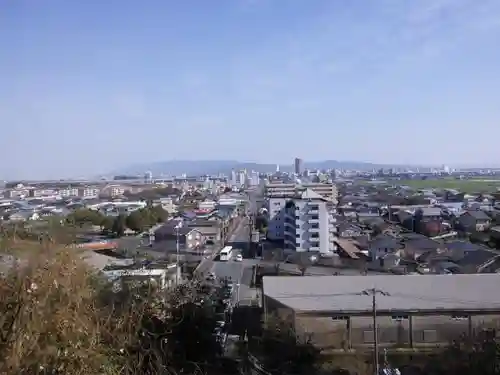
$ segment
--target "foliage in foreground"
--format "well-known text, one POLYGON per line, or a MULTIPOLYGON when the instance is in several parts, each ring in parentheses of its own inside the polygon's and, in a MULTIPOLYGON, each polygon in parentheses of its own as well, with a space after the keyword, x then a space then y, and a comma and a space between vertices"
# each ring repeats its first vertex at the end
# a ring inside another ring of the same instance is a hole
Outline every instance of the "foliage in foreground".
POLYGON ((153 289, 139 290, 135 287, 124 289, 119 292, 113 291, 110 284, 94 273, 76 256, 68 252, 48 252, 4 274, 0 279, 0 373, 5 375, 16 374, 68 374, 76 375, 95 374, 166 374, 182 372, 186 374, 205 373, 210 369, 220 347, 212 335, 215 324, 212 311, 200 302, 203 297, 200 286, 197 282, 184 285, 163 296, 153 289))
POLYGON ((292 322, 285 319, 274 317, 267 322, 259 336, 250 338, 249 345, 249 351, 256 356, 264 368, 272 374, 315 374, 320 357, 320 352, 311 342, 308 338, 299 336, 295 331, 292 322))
POLYGON ((478 332, 474 337, 468 338, 465 336, 455 341, 442 353, 431 358, 426 365, 423 373, 431 375, 466 375, 471 374, 492 375, 496 375, 500 374, 500 342, 496 334, 495 330, 484 330, 478 332))

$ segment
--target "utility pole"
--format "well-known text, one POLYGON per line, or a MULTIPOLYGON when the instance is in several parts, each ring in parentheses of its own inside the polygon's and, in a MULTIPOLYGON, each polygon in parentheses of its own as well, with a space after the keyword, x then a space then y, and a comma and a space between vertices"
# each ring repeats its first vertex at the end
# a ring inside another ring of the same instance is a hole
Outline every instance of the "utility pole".
POLYGON ((182 226, 183 226, 183 222, 179 221, 177 225, 175 226, 176 234, 176 285, 179 285, 181 269, 180 268, 180 240, 180 236, 179 231, 182 226))
POLYGON ((387 292, 374 288, 370 288, 365 290, 360 293, 364 295, 372 296, 372 305, 373 327, 374 351, 374 361, 375 375, 379 375, 380 368, 379 363, 379 357, 378 336, 377 313, 377 308, 376 299, 377 295, 390 296, 387 292))

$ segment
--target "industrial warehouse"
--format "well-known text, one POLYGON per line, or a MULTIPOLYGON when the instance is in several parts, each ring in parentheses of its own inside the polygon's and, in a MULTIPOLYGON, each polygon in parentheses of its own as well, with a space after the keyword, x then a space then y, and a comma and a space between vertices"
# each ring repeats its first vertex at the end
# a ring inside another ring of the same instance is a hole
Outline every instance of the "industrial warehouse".
POLYGON ((303 328, 315 338, 321 338, 322 345, 336 350, 350 350, 373 346, 374 342, 383 347, 392 348, 411 348, 415 349, 443 345, 463 334, 471 335, 479 328, 495 327, 500 318, 500 274, 463 274, 451 276, 446 275, 370 276, 308 276, 304 277, 288 276, 267 276, 263 278, 263 298, 266 320, 275 314, 289 317, 300 331, 301 322, 317 320, 328 321, 327 325, 313 331, 307 328, 303 328), (374 337, 374 324, 378 328, 374 337))

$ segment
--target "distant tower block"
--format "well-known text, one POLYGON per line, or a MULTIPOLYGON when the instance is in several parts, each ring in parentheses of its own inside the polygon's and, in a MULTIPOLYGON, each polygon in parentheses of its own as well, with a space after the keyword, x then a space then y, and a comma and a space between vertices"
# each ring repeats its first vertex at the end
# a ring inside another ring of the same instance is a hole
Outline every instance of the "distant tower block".
POLYGON ((152 184, 153 182, 153 175, 151 171, 147 171, 146 173, 145 171, 144 180, 145 184, 152 184))
POLYGON ((295 174, 300 175, 303 173, 303 160, 299 158, 295 158, 294 165, 294 170, 295 174))

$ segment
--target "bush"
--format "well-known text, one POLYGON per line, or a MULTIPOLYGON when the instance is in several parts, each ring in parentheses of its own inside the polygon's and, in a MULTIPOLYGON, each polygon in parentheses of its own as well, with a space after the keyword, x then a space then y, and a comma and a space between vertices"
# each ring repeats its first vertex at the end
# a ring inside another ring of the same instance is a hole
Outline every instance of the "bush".
POLYGON ((0 276, 0 373, 5 375, 32 374, 110 375, 161 374, 179 372, 194 374, 197 368, 204 372, 217 355, 218 346, 212 335, 212 317, 209 310, 197 302, 202 298, 200 285, 195 282, 173 289, 165 296, 150 286, 132 285, 117 292, 112 285, 88 267, 75 252, 45 250, 0 276))
POLYGON ((249 343, 249 351, 256 356, 264 368, 272 374, 315 374, 320 356, 320 352, 311 342, 309 338, 305 337, 301 337, 296 333, 292 323, 288 320, 277 317, 271 317, 264 327, 260 336, 253 337, 249 343))

